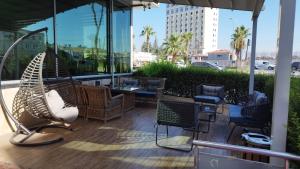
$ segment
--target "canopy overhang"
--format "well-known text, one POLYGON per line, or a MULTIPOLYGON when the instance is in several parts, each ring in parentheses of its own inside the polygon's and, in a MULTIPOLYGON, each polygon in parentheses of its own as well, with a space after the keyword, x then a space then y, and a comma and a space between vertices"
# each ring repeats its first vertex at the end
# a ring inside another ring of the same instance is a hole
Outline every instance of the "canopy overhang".
MULTIPOLYGON (((50 18, 53 16, 53 8, 54 0, 42 0, 44 1, 36 0, 0 0, 0 30, 9 31, 14 31, 27 26, 28 25, 36 23, 36 22, 50 18)), ((176 5, 188 5, 206 7, 226 9, 234 10, 247 11, 253 11, 253 17, 258 17, 259 14, 263 7, 264 0, 114 0, 115 7, 120 9, 124 8, 141 7, 150 7, 156 4, 160 3, 164 3, 176 5)), ((57 7, 56 12, 59 13, 64 12, 71 9, 94 2, 99 3, 104 3, 107 1, 101 0, 97 1, 93 0, 56 0, 56 5, 57 7)))

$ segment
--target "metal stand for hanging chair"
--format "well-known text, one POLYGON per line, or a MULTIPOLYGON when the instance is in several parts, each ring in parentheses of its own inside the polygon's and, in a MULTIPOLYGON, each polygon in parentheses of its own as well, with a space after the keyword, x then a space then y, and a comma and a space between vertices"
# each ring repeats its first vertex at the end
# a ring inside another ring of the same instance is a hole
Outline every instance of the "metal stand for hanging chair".
POLYGON ((13 48, 23 40, 35 34, 43 32, 47 32, 47 28, 43 28, 32 32, 19 38, 6 52, 1 62, 0 69, 0 100, 1 106, 8 124, 14 133, 10 140, 12 144, 20 146, 31 146, 46 145, 58 142, 64 140, 60 134, 40 132, 46 127, 51 127, 51 122, 69 123, 78 117, 76 116, 66 119, 59 117, 54 113, 51 110, 46 98, 46 93, 53 89, 57 90, 57 91, 65 103, 65 107, 76 107, 77 102, 76 91, 71 77, 65 70, 65 66, 61 70, 59 67, 61 63, 58 62, 55 54, 48 51, 37 55, 30 63, 25 70, 21 78, 19 89, 13 101, 12 113, 10 111, 5 103, 2 92, 1 77, 5 61, 8 57, 13 48), (47 121, 47 125, 41 126, 34 129, 31 129, 20 122, 20 118, 25 111, 34 118, 41 119, 47 121), (11 120, 15 126, 14 128, 11 122, 11 120), (43 70, 47 70, 44 73, 43 70))

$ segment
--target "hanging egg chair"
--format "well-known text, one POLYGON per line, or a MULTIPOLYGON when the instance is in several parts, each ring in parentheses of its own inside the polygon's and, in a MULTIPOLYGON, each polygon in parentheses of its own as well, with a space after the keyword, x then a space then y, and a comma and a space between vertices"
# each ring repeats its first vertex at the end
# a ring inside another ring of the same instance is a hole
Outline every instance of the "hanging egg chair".
POLYGON ((3 68, 5 64, 5 60, 10 56, 10 52, 22 41, 27 38, 38 33, 45 32, 47 37, 47 28, 43 28, 29 33, 18 39, 6 52, 1 62, 0 69, 0 102, 7 121, 9 125, 14 132, 13 136, 10 138, 10 142, 15 145, 26 146, 46 145, 63 140, 62 136, 58 134, 41 132, 45 127, 53 126, 53 123, 63 126, 72 122, 77 119, 78 113, 76 91, 72 78, 63 62, 58 62, 59 58, 51 49, 47 47, 46 51, 35 56, 28 65, 21 77, 18 91, 14 98, 11 112, 5 102, 3 95, 3 89, 1 83, 1 77, 3 68), (24 118, 26 115, 31 117, 28 119, 40 121, 43 125, 34 127, 27 122, 24 118))

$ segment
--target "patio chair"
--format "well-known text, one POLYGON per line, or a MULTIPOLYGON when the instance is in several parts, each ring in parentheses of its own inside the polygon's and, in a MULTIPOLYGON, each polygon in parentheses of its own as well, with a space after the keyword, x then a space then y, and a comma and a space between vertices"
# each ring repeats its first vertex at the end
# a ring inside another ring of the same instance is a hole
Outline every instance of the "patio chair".
MULTIPOLYGON (((193 144, 191 144, 191 146, 189 150, 177 148, 166 146, 160 145, 158 142, 158 134, 159 126, 161 125, 165 125, 166 127, 166 133, 168 138, 168 126, 172 126, 177 127, 186 128, 191 130, 193 134, 192 138, 193 140, 198 129, 197 116, 197 115, 194 108, 195 104, 194 103, 186 102, 173 101, 159 100, 158 102, 156 114, 156 145, 160 147, 170 149, 188 152, 192 150, 193 146, 193 144)), ((196 137, 197 139, 198 137, 198 132, 196 137)))
POLYGON ((108 119, 109 120, 110 120, 114 118, 123 116, 124 99, 124 95, 122 94, 117 95, 112 97, 111 93, 110 88, 103 86, 96 87, 94 86, 83 86, 85 92, 86 92, 88 104, 87 109, 87 118, 90 118, 102 120, 106 123, 108 119))
POLYGON ((136 95, 136 102, 147 103, 152 103, 156 104, 159 99, 161 98, 163 90, 165 86, 165 84, 166 78, 145 77, 144 77, 136 77, 139 81, 140 89, 139 89, 135 91, 136 95))
MULTIPOLYGON (((224 111, 224 86, 220 85, 213 85, 205 84, 201 84, 196 87, 196 92, 194 98, 195 102, 198 102, 202 104, 214 105, 217 107, 221 104, 222 106, 222 114, 224 111)), ((216 120, 216 114, 214 114, 214 120, 216 120)), ((217 108, 215 109, 217 110, 217 108)))
POLYGON ((79 116, 85 118, 83 119, 87 119, 87 106, 88 104, 86 92, 84 91, 84 87, 82 85, 78 84, 75 85, 77 100, 77 106, 79 110, 79 116))
POLYGON ((247 128, 247 127, 260 129, 263 131, 264 127, 271 121, 271 115, 272 117, 271 111, 268 100, 265 94, 257 91, 255 91, 253 96, 249 96, 249 102, 238 105, 230 105, 228 106, 229 116, 229 126, 232 122, 234 125, 229 134, 227 140, 228 143, 234 131, 237 126, 247 128))
MULTIPOLYGON (((15 145, 24 146, 33 146, 51 144, 63 140, 62 136, 54 133, 53 134, 47 133, 40 133, 41 130, 46 127, 64 127, 75 120, 78 115, 77 100, 76 93, 73 81, 63 62, 58 62, 59 58, 54 52, 48 48, 45 52, 39 54, 32 59, 22 75, 18 91, 14 98, 13 103, 12 110, 9 109, 5 103, 2 92, 0 92, 0 103, 8 123, 13 131, 15 131, 14 135, 11 137, 10 142, 15 145), (33 123, 32 117, 39 120, 39 125, 33 123), (59 125, 48 125, 59 122, 59 125), (11 121, 15 124, 15 128, 12 126, 11 121)), ((5 61, 10 56, 10 53, 18 43, 32 35, 45 31, 46 33, 48 28, 43 28, 25 35, 18 39, 6 52, 1 62, 0 69, 0 78, 5 61)), ((0 83, 0 90, 1 86, 1 80, 0 83)))

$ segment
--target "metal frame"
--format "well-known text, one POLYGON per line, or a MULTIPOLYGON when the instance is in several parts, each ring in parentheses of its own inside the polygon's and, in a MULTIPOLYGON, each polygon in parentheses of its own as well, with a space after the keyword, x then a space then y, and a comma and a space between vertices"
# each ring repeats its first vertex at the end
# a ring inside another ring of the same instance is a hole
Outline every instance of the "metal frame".
MULTIPOLYGON (((285 169, 289 169, 289 161, 292 160, 296 161, 300 161, 300 156, 295 155, 288 153, 282 152, 278 152, 270 150, 263 149, 257 148, 248 147, 235 145, 226 144, 211 142, 206 141, 194 140, 193 143, 195 146, 199 147, 199 146, 212 148, 221 149, 237 152, 248 153, 266 156, 280 158, 285 160, 285 169)), ((198 153, 196 153, 195 158, 195 162, 197 166, 198 157, 198 153)))

